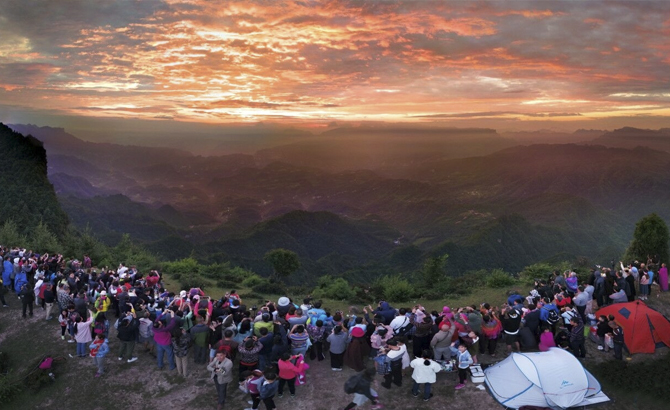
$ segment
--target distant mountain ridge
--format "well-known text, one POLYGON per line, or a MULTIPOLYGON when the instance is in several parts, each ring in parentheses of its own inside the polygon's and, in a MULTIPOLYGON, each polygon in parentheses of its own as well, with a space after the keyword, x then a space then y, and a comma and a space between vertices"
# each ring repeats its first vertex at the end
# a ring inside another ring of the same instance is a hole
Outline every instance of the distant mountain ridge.
POLYGON ((604 134, 594 140, 590 143, 611 147, 628 148, 645 147, 666 152, 670 152, 670 128, 664 128, 657 130, 640 129, 629 127, 625 127, 604 134))

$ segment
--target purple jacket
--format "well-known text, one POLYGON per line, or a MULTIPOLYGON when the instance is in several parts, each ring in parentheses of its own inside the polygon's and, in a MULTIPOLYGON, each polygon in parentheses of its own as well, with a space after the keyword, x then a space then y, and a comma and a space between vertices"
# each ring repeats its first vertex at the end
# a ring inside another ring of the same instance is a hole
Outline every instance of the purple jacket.
POLYGON ((178 323, 177 318, 173 317, 169 324, 165 327, 153 328, 154 334, 154 339, 157 344, 164 346, 171 345, 171 331, 178 323))

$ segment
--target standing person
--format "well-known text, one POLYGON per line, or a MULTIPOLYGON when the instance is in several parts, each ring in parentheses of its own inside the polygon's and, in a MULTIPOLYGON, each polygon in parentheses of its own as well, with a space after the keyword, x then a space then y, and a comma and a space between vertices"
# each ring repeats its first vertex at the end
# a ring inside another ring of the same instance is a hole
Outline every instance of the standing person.
POLYGON ((188 374, 188 355, 192 342, 191 336, 185 329, 181 328, 175 327, 172 332, 171 342, 174 353, 178 374, 186 378, 188 374))
POLYGON ((9 307, 4 297, 7 292, 7 288, 4 285, 4 281, 1 277, 0 280, 0 302, 2 303, 3 307, 9 307))
POLYGON ((451 347, 452 339, 455 333, 456 329, 454 322, 444 319, 441 323, 439 331, 432 337, 430 344, 434 351, 434 360, 440 360, 444 357, 445 360, 450 360, 452 353, 451 347))
POLYGON ((336 371, 340 371, 342 370, 344 355, 346 349, 347 343, 347 334, 342 331, 342 327, 338 325, 334 328, 332 333, 327 337, 327 341, 329 342, 330 346, 329 350, 331 359, 331 370, 336 371))
POLYGON ((245 380, 246 387, 251 399, 252 399, 250 403, 252 405, 251 407, 243 410, 257 410, 259 406, 261 401, 260 396, 260 388, 262 384, 265 380, 263 376, 263 372, 259 370, 254 370, 245 380))
POLYGON ((610 333, 610 329, 607 316, 601 314, 598 319, 597 328, 596 334, 598 338, 598 350, 602 351, 607 352, 609 351, 609 347, 605 340, 606 333, 610 333))
POLYGON ((74 338, 77 345, 76 348, 78 358, 79 357, 86 357, 86 350, 87 346, 91 343, 93 339, 91 335, 91 324, 93 321, 93 317, 92 312, 88 311, 88 318, 86 322, 84 322, 81 316, 77 315, 76 320, 73 327, 74 334, 74 338))
POLYGON ((384 381, 381 385, 385 388, 390 389, 392 384, 392 383, 399 387, 402 385, 402 379, 403 357, 407 352, 406 345, 394 339, 390 339, 387 343, 386 353, 387 359, 390 363, 390 372, 384 376, 384 381))
POLYGON ((467 370, 473 362, 469 352, 464 344, 458 345, 458 368, 459 384, 455 386, 456 390, 462 389, 465 385, 467 378, 467 370))
POLYGON ((278 383, 279 385, 277 374, 272 370, 264 372, 264 381, 261 385, 259 390, 260 392, 259 397, 266 407, 266 410, 274 410, 276 406, 273 400, 278 390, 278 383))
POLYGON ((424 350, 422 353, 421 358, 416 358, 410 362, 410 365, 413 369, 412 379, 414 380, 412 391, 413 397, 418 397, 419 393, 419 387, 422 383, 424 386, 424 395, 423 400, 428 401, 433 395, 431 392, 431 385, 436 382, 436 374, 441 371, 441 366, 436 362, 431 359, 431 354, 430 350, 424 350))
POLYGON ((68 316, 69 314, 67 309, 64 309, 59 316, 58 319, 61 329, 61 340, 65 340, 65 334, 67 330, 68 326, 68 316))
POLYGON ((345 353, 344 360, 345 364, 358 372, 359 372, 365 369, 365 363, 370 353, 370 346, 365 338, 365 331, 359 327, 352 327, 350 334, 352 339, 347 348, 345 353))
POLYGON ((574 316, 570 319, 571 327, 569 337, 570 348, 575 356, 581 358, 585 358, 586 354, 585 344, 584 329, 584 324, 578 316, 574 316))
POLYGON ((497 319, 495 311, 491 311, 483 316, 482 331, 483 341, 480 341, 480 353, 484 354, 486 352, 494 358, 498 339, 502 330, 501 322, 497 319))
POLYGON ((209 328, 205 322, 205 318, 197 314, 196 319, 196 325, 189 329, 189 332, 193 341, 194 363, 197 364, 206 364, 208 360, 209 332, 209 328))
POLYGON ((126 317, 120 320, 118 327, 118 337, 120 341, 120 345, 118 357, 119 362, 127 356, 127 363, 135 362, 138 358, 133 356, 135 346, 138 335, 139 322, 137 318, 134 310, 127 312, 126 317))
POLYGON ((345 410, 350 410, 356 407, 364 404, 369 400, 372 404, 371 409, 379 409, 382 407, 378 401, 378 394, 371 386, 373 379, 374 381, 375 371, 373 368, 368 368, 362 372, 350 377, 344 385, 345 393, 354 394, 352 401, 345 407, 345 410))
MULTIPOLYGON (((661 292, 667 292, 668 290, 668 271, 666 263, 662 263, 658 273, 658 280, 661 292)), ((660 297, 659 293, 656 297, 660 297)))
POLYGON ((306 332, 304 325, 298 324, 293 326, 289 335, 291 346, 291 355, 298 355, 302 354, 304 356, 306 353, 308 348, 309 336, 308 332, 306 332))
POLYGON ((300 360, 300 364, 297 366, 290 361, 301 357, 301 355, 291 355, 287 352, 284 352, 278 363, 279 375, 278 398, 283 397, 283 389, 285 384, 288 383, 289 390, 291 397, 295 397, 295 384, 297 376, 303 371, 305 362, 304 360, 300 360))
POLYGON ((97 371, 94 377, 100 377, 104 372, 104 358, 109 351, 108 341, 101 332, 100 334, 96 334, 94 341, 89 346, 90 351, 90 355, 93 359, 94 364, 97 366, 97 371))
POLYGON ((260 351, 262 350, 263 346, 254 335, 250 337, 246 338, 242 344, 238 345, 238 351, 240 359, 239 364, 239 373, 241 377, 243 372, 247 370, 252 371, 258 368, 260 351))
POLYGON ((312 345, 310 349, 310 360, 318 359, 318 361, 322 361, 325 359, 325 355, 323 353, 323 342, 325 330, 323 320, 318 319, 314 325, 310 323, 307 327, 308 334, 309 334, 312 345))
POLYGON ((21 287, 17 293, 18 293, 22 301, 22 317, 26 319, 26 311, 29 310, 29 316, 32 317, 33 315, 33 304, 35 297, 32 287, 29 283, 24 283, 21 287))
POLYGON ((510 353, 514 350, 520 353, 519 333, 521 322, 521 317, 519 313, 516 309, 510 308, 504 314, 502 321, 502 325, 505 337, 505 342, 507 346, 507 352, 510 353))
POLYGON ((232 371, 233 363, 226 357, 226 353, 224 350, 216 351, 215 359, 207 365, 207 369, 211 372, 210 378, 214 381, 218 395, 217 408, 218 410, 222 410, 224 404, 226 399, 226 392, 228 384, 233 380, 232 375, 232 371))
POLYGON ((154 330, 154 339, 156 347, 158 369, 161 370, 164 364, 164 355, 167 355, 170 370, 174 370, 176 367, 174 360, 174 354, 171 343, 171 331, 176 327, 178 322, 173 311, 169 310, 165 313, 166 318, 157 319, 154 330), (164 321, 169 318, 170 322, 166 325, 164 321))
POLYGON ((51 283, 47 283, 44 292, 44 300, 46 312, 46 321, 53 319, 52 313, 53 307, 55 300, 55 296, 53 290, 53 286, 51 283))
POLYGON ((622 360, 623 358, 624 339, 624 335, 623 330, 618 323, 614 320, 610 320, 608 324, 612 330, 613 338, 613 343, 614 357, 618 360, 622 360))
POLYGON ((640 295, 638 298, 641 300, 647 300, 649 294, 649 290, 650 284, 648 272, 644 271, 642 271, 639 275, 639 285, 640 295))

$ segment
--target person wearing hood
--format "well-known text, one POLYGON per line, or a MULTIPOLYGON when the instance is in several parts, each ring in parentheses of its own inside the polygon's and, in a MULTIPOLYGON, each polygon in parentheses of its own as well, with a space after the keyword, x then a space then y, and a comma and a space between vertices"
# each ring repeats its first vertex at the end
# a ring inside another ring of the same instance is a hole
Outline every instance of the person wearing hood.
POLYGON ((396 316, 396 311, 388 302, 384 301, 380 301, 378 308, 373 312, 382 316, 384 321, 384 325, 389 325, 393 320, 396 316))

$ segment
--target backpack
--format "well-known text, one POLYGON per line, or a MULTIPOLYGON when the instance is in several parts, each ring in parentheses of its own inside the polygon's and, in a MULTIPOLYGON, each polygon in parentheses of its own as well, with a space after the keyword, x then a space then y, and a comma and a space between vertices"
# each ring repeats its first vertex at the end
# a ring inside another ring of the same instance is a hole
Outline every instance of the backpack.
POLYGON ((557 311, 553 310, 550 310, 547 316, 546 322, 552 325, 557 324, 560 319, 560 317, 557 311))
POLYGON ((375 366, 378 375, 386 375, 390 374, 391 370, 391 365, 390 360, 389 360, 387 355, 383 354, 384 355, 379 355, 374 358, 375 366))
POLYGON ((94 334, 103 334, 105 330, 105 323, 103 322, 95 322, 94 329, 93 327, 94 334))
POLYGON ((353 376, 352 376, 345 382, 344 387, 344 392, 348 394, 352 394, 355 393, 356 389, 360 376, 361 375, 355 375, 353 376))
POLYGON ((405 322, 402 323, 408 322, 399 328, 393 331, 396 336, 403 336, 408 334, 412 331, 413 327, 413 323, 412 322, 409 318, 405 317, 405 322))

